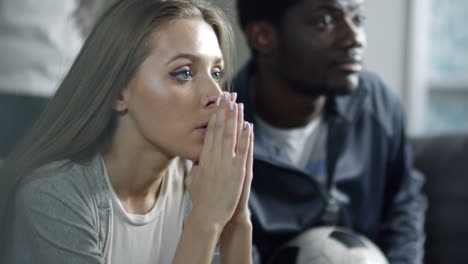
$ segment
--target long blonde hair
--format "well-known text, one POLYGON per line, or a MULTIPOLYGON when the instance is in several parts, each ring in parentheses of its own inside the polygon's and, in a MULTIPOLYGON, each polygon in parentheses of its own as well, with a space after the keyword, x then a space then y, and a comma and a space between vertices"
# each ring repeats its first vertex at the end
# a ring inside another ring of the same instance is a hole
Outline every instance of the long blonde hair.
MULTIPOLYGON (((16 185, 30 172, 50 162, 66 159, 75 162, 87 160, 95 154, 99 145, 110 136, 113 131, 114 116, 113 105, 117 99, 121 90, 125 88, 136 72, 139 66, 146 58, 151 48, 150 37, 159 27, 173 20, 187 18, 200 18, 213 27, 217 37, 229 73, 233 39, 232 31, 228 21, 220 10, 212 7, 203 1, 177 0, 120 0, 110 7, 97 22, 79 54, 59 88, 34 126, 6 159, 0 175, 2 187, 0 203, 5 203, 16 185)), ((5 212, 6 203, 0 207, 0 213, 5 212)))

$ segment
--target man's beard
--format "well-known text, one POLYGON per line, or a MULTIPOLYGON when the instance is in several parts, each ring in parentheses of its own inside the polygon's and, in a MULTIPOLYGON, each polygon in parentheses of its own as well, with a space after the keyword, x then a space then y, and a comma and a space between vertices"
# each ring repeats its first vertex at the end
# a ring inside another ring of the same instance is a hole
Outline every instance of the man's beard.
MULTIPOLYGON (((304 96, 313 98, 320 96, 341 96, 348 95, 354 91, 357 85, 352 84, 351 79, 346 80, 342 79, 344 83, 334 83, 333 77, 327 75, 333 75, 332 71, 328 74, 326 71, 319 74, 313 78, 297 78, 296 76, 307 75, 307 72, 302 72, 299 74, 294 74, 294 63, 291 62, 291 58, 282 56, 273 63, 272 69, 274 76, 287 85, 291 91, 304 96)), ((341 78, 352 78, 351 76, 346 76, 348 77, 341 76, 341 78)), ((309 74, 309 76, 313 76, 313 74, 309 74)))
POLYGON ((295 80, 289 77, 285 74, 281 72, 277 72, 277 76, 285 82, 292 91, 296 93, 307 97, 314 98, 320 96, 342 96, 350 94, 353 90, 340 89, 331 86, 325 83, 306 83, 301 81, 295 80))

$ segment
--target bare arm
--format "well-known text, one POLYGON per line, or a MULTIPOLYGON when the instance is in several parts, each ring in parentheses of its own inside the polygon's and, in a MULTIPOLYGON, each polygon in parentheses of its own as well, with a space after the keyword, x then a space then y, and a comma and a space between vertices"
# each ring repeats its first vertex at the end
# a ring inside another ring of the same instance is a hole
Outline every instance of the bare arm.
POLYGON ((238 223, 235 225, 228 224, 224 229, 220 240, 221 258, 221 264, 248 264, 252 263, 252 225, 250 220, 243 223, 238 223))
POLYGON ((172 264, 199 263, 211 263, 215 246, 223 228, 218 224, 205 222, 203 216, 199 216, 194 213, 192 213, 187 220, 174 258, 172 264))

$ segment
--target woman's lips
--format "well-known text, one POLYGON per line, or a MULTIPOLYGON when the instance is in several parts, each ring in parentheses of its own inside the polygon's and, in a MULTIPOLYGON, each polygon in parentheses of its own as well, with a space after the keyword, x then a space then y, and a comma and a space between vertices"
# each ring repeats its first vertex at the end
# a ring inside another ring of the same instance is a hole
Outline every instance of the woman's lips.
POLYGON ((196 130, 200 133, 204 135, 206 132, 208 123, 206 123, 196 128, 196 130))
POLYGON ((206 128, 198 128, 196 129, 199 133, 204 134, 206 133, 206 128))

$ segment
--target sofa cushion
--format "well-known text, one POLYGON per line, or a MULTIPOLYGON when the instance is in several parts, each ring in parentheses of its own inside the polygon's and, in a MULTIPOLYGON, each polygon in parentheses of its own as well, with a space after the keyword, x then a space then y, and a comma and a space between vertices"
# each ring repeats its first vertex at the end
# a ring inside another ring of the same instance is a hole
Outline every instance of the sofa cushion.
POLYGON ((444 263, 468 263, 468 141, 468 134, 452 134, 439 136, 414 138, 410 139, 414 154, 414 166, 426 175, 426 182, 424 190, 428 198, 429 205, 426 217, 426 223, 425 227, 427 236, 425 264, 444 263))

